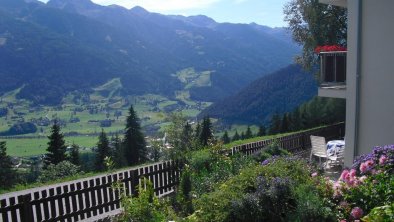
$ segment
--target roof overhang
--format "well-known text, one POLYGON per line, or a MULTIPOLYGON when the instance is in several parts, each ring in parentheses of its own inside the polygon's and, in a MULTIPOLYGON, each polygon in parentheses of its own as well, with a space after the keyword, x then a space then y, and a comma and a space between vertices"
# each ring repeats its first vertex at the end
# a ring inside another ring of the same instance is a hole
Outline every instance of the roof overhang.
POLYGON ((333 5, 336 6, 347 8, 347 0, 319 0, 320 3, 333 5))

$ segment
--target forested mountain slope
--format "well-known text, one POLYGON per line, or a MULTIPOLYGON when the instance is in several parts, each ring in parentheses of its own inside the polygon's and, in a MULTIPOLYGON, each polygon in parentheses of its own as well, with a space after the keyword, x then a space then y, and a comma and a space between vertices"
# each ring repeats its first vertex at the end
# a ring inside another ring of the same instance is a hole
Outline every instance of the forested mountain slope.
POLYGON ((226 124, 238 123, 255 124, 268 124, 273 114, 276 113, 280 114, 291 111, 317 94, 317 85, 315 80, 313 74, 305 71, 298 65, 291 65, 257 80, 244 88, 234 95, 215 103, 200 114, 200 117, 207 115, 214 118, 218 118, 226 124))
POLYGON ((167 16, 149 12, 138 6, 130 10, 117 6, 99 6, 88 0, 51 0, 46 4, 33 0, 1 0, 0 5, 0 77, 2 81, 0 89, 1 94, 21 87, 18 97, 31 100, 38 104, 59 104, 66 94, 73 91, 88 91, 115 78, 120 78, 123 88, 121 92, 124 95, 152 93, 175 97, 174 92, 186 88, 192 99, 210 101, 214 101, 232 94, 252 81, 292 62, 293 56, 299 52, 299 47, 293 43, 284 29, 271 28, 254 24, 222 24, 204 16, 185 17, 181 16, 167 16), (194 69, 196 73, 208 73, 203 84, 191 84, 183 81, 178 74, 186 69, 194 69))

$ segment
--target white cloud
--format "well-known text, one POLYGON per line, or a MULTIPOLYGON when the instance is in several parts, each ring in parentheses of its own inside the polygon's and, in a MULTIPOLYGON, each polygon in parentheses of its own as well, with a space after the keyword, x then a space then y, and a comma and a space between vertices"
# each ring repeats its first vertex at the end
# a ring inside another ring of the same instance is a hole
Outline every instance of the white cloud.
POLYGON ((135 6, 140 6, 150 11, 159 12, 166 12, 184 10, 200 8, 206 8, 222 0, 91 0, 98 4, 106 5, 115 4, 120 5, 127 8, 131 8, 135 6))

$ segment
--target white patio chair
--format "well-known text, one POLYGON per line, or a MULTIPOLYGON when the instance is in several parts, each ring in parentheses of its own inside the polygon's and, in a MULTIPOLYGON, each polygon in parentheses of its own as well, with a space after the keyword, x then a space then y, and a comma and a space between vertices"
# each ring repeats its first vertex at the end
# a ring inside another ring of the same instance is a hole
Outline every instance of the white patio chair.
POLYGON ((328 156, 328 164, 331 166, 341 166, 343 169, 344 165, 344 152, 345 148, 343 147, 344 148, 335 149, 335 154, 332 156, 328 156))
POLYGON ((312 161, 313 156, 315 156, 319 158, 319 165, 321 165, 324 167, 325 167, 327 158, 328 158, 327 153, 327 149, 326 142, 324 137, 310 135, 311 142, 312 148, 311 147, 310 161, 312 161), (323 165, 322 163, 322 159, 324 160, 323 165))

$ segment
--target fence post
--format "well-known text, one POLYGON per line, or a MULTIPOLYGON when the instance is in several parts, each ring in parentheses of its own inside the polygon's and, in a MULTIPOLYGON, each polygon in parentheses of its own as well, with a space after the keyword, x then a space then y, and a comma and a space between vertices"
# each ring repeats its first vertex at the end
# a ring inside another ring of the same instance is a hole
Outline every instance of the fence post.
POLYGON ((22 202, 22 207, 21 211, 22 211, 20 214, 22 222, 23 221, 33 221, 33 213, 31 203, 31 194, 27 194, 18 197, 18 202, 22 202))

